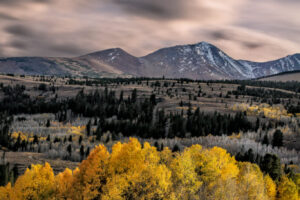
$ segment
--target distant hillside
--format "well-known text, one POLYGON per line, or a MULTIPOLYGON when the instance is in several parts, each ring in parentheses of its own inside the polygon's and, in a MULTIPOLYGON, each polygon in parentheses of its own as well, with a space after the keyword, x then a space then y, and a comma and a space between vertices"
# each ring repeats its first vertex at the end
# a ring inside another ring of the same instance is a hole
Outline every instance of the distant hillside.
POLYGON ((235 60, 216 47, 206 42, 201 42, 197 44, 187 45, 182 45, 161 49, 143 57, 136 57, 119 48, 110 49, 89 54, 74 58, 23 57, 15 58, 0 58, 0 73, 6 73, 32 75, 58 75, 63 76, 67 75, 76 76, 103 77, 127 77, 134 76, 139 77, 143 76, 150 77, 184 78, 208 80, 237 79, 251 79, 280 73, 290 71, 300 70, 300 54, 291 55, 284 58, 268 62, 261 63, 242 60, 235 60))
POLYGON ((298 71, 286 72, 280 73, 275 75, 271 75, 266 77, 259 78, 258 80, 269 81, 278 81, 282 82, 293 81, 299 81, 300 83, 300 70, 296 70, 298 71))

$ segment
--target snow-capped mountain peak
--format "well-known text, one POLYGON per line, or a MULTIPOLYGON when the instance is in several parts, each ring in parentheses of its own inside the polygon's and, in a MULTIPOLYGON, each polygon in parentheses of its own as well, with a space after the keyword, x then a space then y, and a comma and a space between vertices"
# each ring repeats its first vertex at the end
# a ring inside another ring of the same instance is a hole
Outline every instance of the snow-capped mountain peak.
MULTIPOLYGON (((300 70, 300 54, 293 55, 273 61, 260 63, 242 60, 236 60, 232 58, 215 46, 206 42, 201 42, 196 44, 180 45, 161 49, 143 57, 136 57, 119 48, 115 48, 96 52, 75 58, 0 58, 0 72, 5 73, 40 74, 47 75, 74 74, 76 75, 81 74, 80 70, 89 70, 89 74, 96 74, 104 72, 130 75, 135 76, 160 77, 202 79, 248 79, 271 75, 288 71, 300 70)), ((81 73, 86 74, 86 72, 81 73)))

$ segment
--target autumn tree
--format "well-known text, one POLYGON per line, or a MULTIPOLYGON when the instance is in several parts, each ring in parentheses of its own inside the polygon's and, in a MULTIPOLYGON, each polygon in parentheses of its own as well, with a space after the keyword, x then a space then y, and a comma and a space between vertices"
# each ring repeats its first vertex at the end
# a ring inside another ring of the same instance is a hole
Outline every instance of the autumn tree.
POLYGON ((72 191, 73 185, 73 174, 72 170, 68 169, 63 170, 65 171, 60 173, 55 177, 55 185, 56 189, 55 194, 56 199, 62 199, 66 200, 67 199, 71 199, 72 195, 73 194, 69 192, 72 191))
POLYGON ((45 165, 33 165, 32 164, 31 169, 27 169, 24 175, 20 176, 17 180, 13 188, 12 199, 16 199, 19 200, 24 199, 39 200, 43 200, 50 199, 53 195, 55 193, 54 174, 52 169, 48 163, 45 163, 45 165))
POLYGON ((182 199, 199 199, 199 194, 201 187, 203 183, 200 177, 200 173, 197 173, 199 163, 198 163, 201 155, 201 151, 202 147, 198 145, 196 145, 186 150, 181 154, 176 154, 177 156, 171 161, 170 168, 172 172, 173 192, 174 197, 182 199))
POLYGON ((108 177, 106 185, 103 189, 103 199, 169 199, 169 194, 171 183, 170 181, 171 173, 165 165, 160 163, 159 153, 155 147, 151 147, 148 143, 144 143, 144 148, 142 148, 140 143, 135 139, 130 139, 129 143, 125 144, 118 143, 113 146, 110 160, 110 164, 108 167, 108 177))
POLYGON ((275 200, 276 198, 277 189, 276 191, 276 185, 275 183, 269 175, 265 175, 264 178, 265 189, 265 193, 266 193, 269 199, 270 200, 275 200))
POLYGON ((202 194, 209 199, 236 199, 238 194, 237 193, 236 180, 239 173, 239 169, 236 161, 234 157, 233 157, 223 149, 218 147, 215 147, 211 149, 205 149, 202 153, 201 158, 198 163, 198 174, 200 174, 203 181, 204 182, 202 194))
MULTIPOLYGON (((137 139, 132 138, 126 143, 117 143, 113 145, 111 153, 102 145, 96 146, 87 158, 74 171, 67 169, 55 176, 52 169, 48 163, 44 165, 33 165, 21 176, 17 180, 13 186, 9 183, 4 187, 0 187, 0 200, 45 200, 49 199, 68 200, 93 200, 97 199, 106 200, 130 200, 134 199, 149 200, 175 200, 179 199, 188 200, 268 200, 297 200, 300 181, 300 174, 290 174, 290 179, 285 175, 278 177, 277 168, 270 175, 264 174, 257 165, 249 162, 239 162, 224 149, 216 147, 209 149, 204 149, 199 145, 194 145, 181 151, 173 152, 168 148, 163 148, 159 151, 147 142, 142 145, 137 139)), ((264 156, 266 167, 271 167, 274 160, 272 156, 264 156)))
POLYGON ((73 194, 72 199, 76 200, 77 199, 100 199, 102 190, 106 182, 107 176, 107 169, 106 169, 108 165, 109 153, 106 148, 102 145, 95 148, 90 154, 87 159, 80 164, 79 169, 74 175, 73 194))
POLYGON ((11 185, 11 183, 9 183, 4 187, 0 187, 0 199, 3 200, 8 200, 13 199, 13 191, 11 185))
POLYGON ((244 162, 239 164, 240 168, 239 178, 238 182, 239 182, 240 195, 240 199, 244 199, 255 200, 259 199, 262 200, 267 200, 268 198, 267 193, 265 190, 263 173, 261 172, 259 168, 256 164, 252 164, 247 162, 244 162))
POLYGON ((278 200, 297 200, 298 198, 298 192, 296 184, 290 179, 285 176, 283 176, 280 181, 278 187, 278 200))

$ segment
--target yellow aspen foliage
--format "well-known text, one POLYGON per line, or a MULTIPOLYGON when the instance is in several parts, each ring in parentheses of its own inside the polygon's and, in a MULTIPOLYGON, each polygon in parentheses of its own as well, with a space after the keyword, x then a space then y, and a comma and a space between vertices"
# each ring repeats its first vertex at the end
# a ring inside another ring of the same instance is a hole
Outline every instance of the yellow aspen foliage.
POLYGON ((113 146, 108 169, 109 177, 103 193, 103 199, 168 199, 171 183, 170 181, 171 173, 165 165, 160 163, 160 157, 155 147, 152 147, 146 142, 143 149, 137 139, 131 139, 127 144, 118 143, 113 146))
POLYGON ((203 150, 202 156, 203 154, 202 161, 201 172, 203 181, 207 183, 212 183, 213 185, 213 180, 220 178, 223 180, 229 179, 237 177, 239 170, 237 166, 237 163, 234 157, 231 156, 227 151, 223 149, 218 147, 213 147, 215 148, 203 150))
POLYGON ((11 199, 18 200, 22 200, 26 199, 35 200, 43 200, 50 199, 53 195, 55 191, 54 176, 53 170, 52 169, 48 163, 45 163, 45 165, 33 165, 32 164, 31 169, 27 169, 24 175, 20 176, 17 180, 14 186, 13 193, 13 198, 11 199))
POLYGON ((297 187, 298 191, 298 199, 300 199, 300 173, 298 173, 294 175, 293 180, 297 187))
POLYGON ((91 152, 87 159, 82 162, 79 167, 79 171, 74 174, 74 185, 73 183, 74 190, 73 195, 74 195, 72 199, 96 199, 101 197, 101 191, 104 184, 105 184, 107 175, 106 168, 108 165, 109 153, 104 145, 99 145, 91 152))
POLYGON ((248 162, 244 162, 239 164, 240 170, 238 182, 239 187, 240 191, 240 195, 241 199, 258 200, 256 199, 263 200, 268 199, 267 193, 265 192, 264 181, 263 175, 259 168, 256 164, 252 164, 248 162))
POLYGON ((91 199, 110 200, 196 200, 204 199, 209 200, 276 200, 297 200, 300 183, 300 174, 295 174, 292 180, 284 176, 279 182, 277 187, 268 174, 264 176, 257 165, 246 162, 237 162, 226 150, 216 147, 209 149, 203 149, 199 144, 187 148, 182 152, 173 153, 166 147, 162 152, 158 151, 148 143, 141 144, 137 139, 132 138, 126 143, 115 143, 110 154, 104 145, 96 146, 88 157, 74 171, 67 169, 55 176, 52 169, 48 163, 44 165, 34 165, 18 178, 14 186, 8 185, 0 188, 0 200, 87 200, 91 199))
POLYGON ((167 147, 166 147, 160 152, 159 156, 160 154, 160 162, 164 164, 169 168, 169 167, 171 163, 173 158, 173 154, 171 150, 167 147))
POLYGON ((276 191, 276 185, 269 175, 265 175, 264 177, 265 191, 269 199, 270 200, 275 200, 276 198, 277 189, 276 191))
POLYGON ((0 200, 7 200, 12 199, 12 191, 13 193, 11 186, 11 184, 9 183, 4 187, 0 187, 0 200))
POLYGON ((72 190, 73 184, 73 175, 72 170, 71 170, 67 168, 64 172, 58 174, 55 178, 56 191, 55 193, 56 199, 71 199, 72 195, 71 197, 70 191, 72 190))
POLYGON ((23 140, 27 141, 28 138, 27 135, 19 131, 20 132, 14 132, 11 134, 11 138, 15 140, 17 140, 20 136, 20 140, 23 141, 23 140))
POLYGON ((178 154, 173 160, 170 166, 172 173, 172 177, 174 196, 175 196, 179 199, 199 199, 199 193, 202 183, 200 179, 200 177, 197 173, 197 166, 196 164, 197 160, 201 155, 201 146, 197 145, 185 150, 182 154, 178 154))
POLYGON ((233 157, 223 149, 215 147, 210 150, 206 149, 202 152, 202 156, 199 161, 198 168, 198 174, 201 174, 201 178, 204 183, 202 193, 203 197, 204 196, 208 199, 236 199, 237 194, 236 185, 236 178, 239 172, 235 158, 233 157))
MULTIPOLYGON (((11 137, 15 142, 18 138, 22 141, 24 141, 33 142, 34 138, 34 134, 32 133, 30 134, 21 132, 20 130, 19 132, 15 132, 11 133, 11 137)), ((48 137, 44 137, 38 136, 39 141, 45 141, 47 138, 48 137)))
POLYGON ((68 131, 69 134, 81 135, 82 137, 84 134, 84 132, 86 128, 86 126, 71 126, 69 130, 68 131))
POLYGON ((246 111, 247 113, 247 115, 260 115, 264 116, 268 118, 274 119, 278 119, 278 120, 282 117, 288 118, 293 116, 292 115, 288 113, 286 109, 284 109, 284 107, 276 105, 274 106, 272 106, 268 104, 262 104, 249 106, 251 105, 243 103, 241 104, 234 104, 236 105, 232 106, 232 110, 237 111, 246 111))
POLYGON ((280 181, 278 185, 278 200, 297 200, 298 198, 298 192, 296 184, 291 180, 285 176, 283 176, 280 181))

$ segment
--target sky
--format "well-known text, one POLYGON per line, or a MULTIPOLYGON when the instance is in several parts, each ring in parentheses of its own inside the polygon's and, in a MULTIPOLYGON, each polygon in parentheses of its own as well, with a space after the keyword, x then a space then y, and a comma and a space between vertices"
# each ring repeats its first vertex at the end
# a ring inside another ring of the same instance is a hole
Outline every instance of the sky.
POLYGON ((300 53, 300 0, 294 0, 0 0, 0 57, 30 56, 63 57, 74 57, 105 49, 119 47, 136 56, 143 56, 161 48, 184 44, 192 44, 205 41, 217 46, 235 59, 244 59, 261 62, 275 59, 296 53, 300 53))

